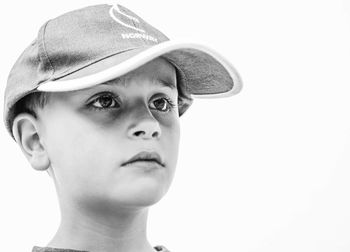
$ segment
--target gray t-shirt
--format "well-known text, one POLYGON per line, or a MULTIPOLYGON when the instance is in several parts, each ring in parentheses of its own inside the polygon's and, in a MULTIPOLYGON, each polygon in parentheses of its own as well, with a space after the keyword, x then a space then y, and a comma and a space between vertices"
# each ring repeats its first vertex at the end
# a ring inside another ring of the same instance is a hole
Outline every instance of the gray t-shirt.
MULTIPOLYGON (((32 252, 90 252, 88 251, 83 251, 70 249, 56 248, 48 247, 44 247, 34 246, 32 250, 32 252)), ((163 246, 159 245, 154 247, 155 251, 160 252, 171 252, 163 246)))

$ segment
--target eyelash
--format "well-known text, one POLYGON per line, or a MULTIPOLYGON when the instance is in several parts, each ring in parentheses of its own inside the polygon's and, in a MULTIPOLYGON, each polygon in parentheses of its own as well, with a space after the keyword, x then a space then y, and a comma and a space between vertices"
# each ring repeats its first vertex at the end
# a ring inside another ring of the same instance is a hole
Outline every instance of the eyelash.
MULTIPOLYGON (((118 100, 119 100, 119 96, 113 93, 109 92, 102 92, 104 93, 100 93, 95 96, 92 101, 87 104, 87 107, 90 109, 99 111, 104 110, 109 110, 117 108, 117 107, 119 108, 120 106, 118 100), (118 104, 118 106, 116 107, 115 106, 111 107, 97 107, 93 105, 94 103, 98 101, 101 97, 108 97, 112 98, 114 102, 118 104)), ((169 97, 165 96, 153 100, 155 101, 161 99, 165 99, 169 106, 169 109, 166 111, 156 110, 164 113, 172 111, 176 106, 176 102, 175 104, 169 97)))
MULTIPOLYGON (((170 106, 169 111, 165 111, 167 112, 172 111, 176 106, 176 104, 168 97, 160 97, 166 100, 169 105, 170 106)), ((161 112, 163 112, 162 110, 161 112)))

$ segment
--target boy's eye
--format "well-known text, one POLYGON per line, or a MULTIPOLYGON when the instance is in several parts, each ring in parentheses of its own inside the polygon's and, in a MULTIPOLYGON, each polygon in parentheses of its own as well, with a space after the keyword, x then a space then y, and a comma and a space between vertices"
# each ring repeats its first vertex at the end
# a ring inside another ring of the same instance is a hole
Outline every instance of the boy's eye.
POLYGON ((152 109, 156 109, 162 112, 167 112, 171 110, 175 107, 175 105, 169 98, 163 97, 158 99, 157 99, 152 102, 151 104, 154 104, 154 107, 151 106, 152 109))
MULTIPOLYGON (((118 96, 115 95, 111 93, 104 93, 102 94, 98 94, 88 105, 90 108, 98 110, 105 110, 117 108, 120 108, 120 104, 118 102, 118 96)), ((154 99, 150 104, 150 108, 162 112, 168 112, 172 110, 176 105, 170 98, 166 97, 159 97, 161 98, 154 99)))
POLYGON ((97 109, 104 109, 120 107, 116 100, 115 96, 114 96, 111 94, 102 94, 95 98, 90 104, 93 107, 97 109))

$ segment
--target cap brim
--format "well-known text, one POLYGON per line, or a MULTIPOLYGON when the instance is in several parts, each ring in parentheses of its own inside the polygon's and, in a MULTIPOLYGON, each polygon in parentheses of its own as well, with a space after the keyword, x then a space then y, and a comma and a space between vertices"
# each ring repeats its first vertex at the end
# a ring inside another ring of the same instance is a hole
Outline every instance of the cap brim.
POLYGON ((186 81, 186 89, 193 97, 204 98, 214 98, 231 96, 240 92, 242 85, 241 79, 236 69, 223 56, 204 45, 192 43, 173 41, 167 41, 157 45, 133 49, 113 55, 98 61, 94 62, 87 66, 67 75, 55 80, 51 80, 41 84, 37 88, 38 91, 51 92, 62 92, 79 90, 92 87, 121 76, 131 71, 156 58, 161 56, 167 59, 173 64, 185 75, 186 81))

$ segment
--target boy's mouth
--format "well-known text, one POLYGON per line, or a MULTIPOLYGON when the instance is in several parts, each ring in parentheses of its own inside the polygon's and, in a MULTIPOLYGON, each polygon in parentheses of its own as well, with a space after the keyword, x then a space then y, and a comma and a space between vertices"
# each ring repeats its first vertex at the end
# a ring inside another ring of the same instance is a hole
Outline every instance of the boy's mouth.
POLYGON ((163 167, 165 166, 160 156, 157 152, 148 152, 144 151, 137 154, 121 165, 123 165, 123 166, 134 162, 141 161, 152 162, 152 161, 157 163, 163 167))

